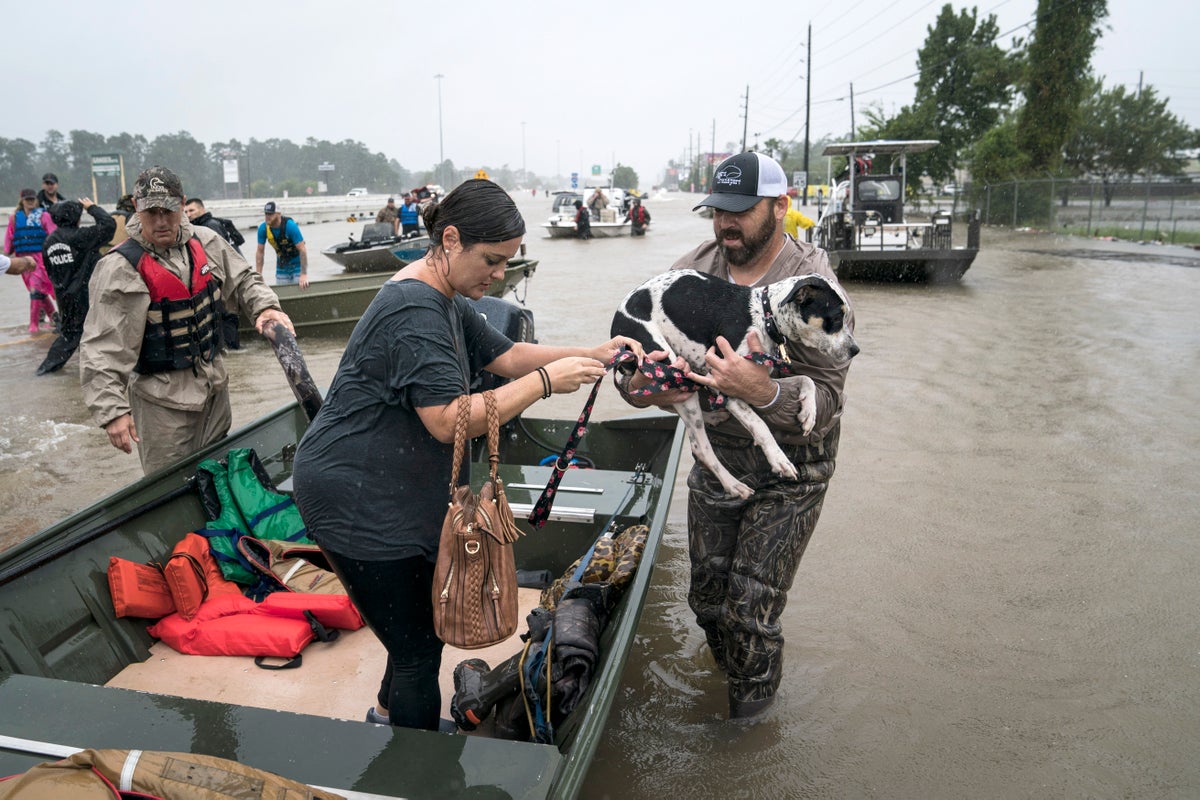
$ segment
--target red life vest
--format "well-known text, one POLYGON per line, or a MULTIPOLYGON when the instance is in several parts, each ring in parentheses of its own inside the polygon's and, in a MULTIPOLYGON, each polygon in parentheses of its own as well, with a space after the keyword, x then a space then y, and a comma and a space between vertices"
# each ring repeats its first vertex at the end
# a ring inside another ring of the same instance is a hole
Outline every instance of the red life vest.
POLYGON ((150 635, 160 639, 179 652, 186 654, 293 658, 318 636, 309 616, 326 629, 358 630, 365 624, 347 595, 323 595, 276 592, 260 603, 239 594, 225 594, 207 599, 189 621, 176 611, 147 629, 150 635))
POLYGON ((135 240, 129 239, 114 248, 138 270, 150 293, 150 300, 139 358, 135 369, 140 375, 189 368, 195 373, 197 362, 211 362, 224 343, 220 323, 224 316, 224 307, 221 301, 220 282, 212 273, 206 254, 199 240, 194 237, 185 242, 191 269, 191 290, 135 240))

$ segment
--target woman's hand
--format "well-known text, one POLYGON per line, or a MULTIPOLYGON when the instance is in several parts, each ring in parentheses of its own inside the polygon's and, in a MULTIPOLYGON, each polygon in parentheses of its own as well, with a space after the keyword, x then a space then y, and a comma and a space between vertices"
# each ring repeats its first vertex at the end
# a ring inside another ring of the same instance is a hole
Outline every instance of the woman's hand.
POLYGON ((585 384, 592 384, 604 377, 606 370, 606 363, 594 358, 573 356, 559 359, 548 364, 545 368, 550 379, 552 393, 570 393, 575 391, 585 384))
POLYGON ((616 336, 607 342, 592 349, 589 355, 607 365, 615 354, 623 348, 629 348, 636 354, 639 363, 644 359, 645 354, 641 344, 637 340, 624 336, 616 336))

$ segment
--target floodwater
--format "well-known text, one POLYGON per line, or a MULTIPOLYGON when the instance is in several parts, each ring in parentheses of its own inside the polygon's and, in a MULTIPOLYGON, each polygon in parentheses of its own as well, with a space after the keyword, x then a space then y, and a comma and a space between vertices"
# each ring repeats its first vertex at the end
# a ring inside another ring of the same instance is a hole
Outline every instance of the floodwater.
MULTIPOLYGON (((1181 248, 1142 246, 987 229, 982 253, 961 284, 946 287, 850 285, 862 351, 851 368, 840 458, 818 530, 802 562, 783 621, 787 644, 783 686, 777 705, 754 723, 726 721, 724 689, 686 605, 687 568, 684 491, 680 489, 620 696, 583 794, 584 798, 650 798, 690 791, 721 798, 1194 797, 1200 795, 1200 566, 1197 455, 1200 451, 1200 254, 1181 248)), ((112 449, 81 407, 73 360, 64 375, 33 378, 50 338, 25 338, 26 307, 19 278, 0 278, 0 503, 2 548, 138 477, 137 459, 112 449)), ((542 260, 525 296, 543 343, 599 342, 621 295, 711 234, 710 223, 690 213, 695 196, 673 194, 648 204, 655 222, 645 239, 551 241, 540 234, 550 204, 542 196, 517 198, 530 224, 529 255, 542 260)), ((292 398, 268 346, 256 341, 229 358, 236 426, 292 398)), ((300 340, 318 384, 329 383, 341 345, 311 338, 300 340)), ((332 223, 305 229, 313 251, 344 237, 359 225, 332 223)), ((575 417, 584 396, 554 396, 534 412, 575 417)), ((629 411, 606 389, 594 413, 599 419, 629 411)), ((337 266, 313 258, 314 277, 336 275, 337 266)))

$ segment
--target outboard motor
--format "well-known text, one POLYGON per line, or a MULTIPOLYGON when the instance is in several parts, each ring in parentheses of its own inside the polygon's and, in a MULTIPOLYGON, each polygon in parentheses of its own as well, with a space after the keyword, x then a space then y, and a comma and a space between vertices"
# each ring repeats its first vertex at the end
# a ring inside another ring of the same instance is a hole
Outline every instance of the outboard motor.
MULTIPOLYGON (((501 298, 485 296, 477 300, 470 301, 477 311, 484 316, 488 323, 514 342, 525 342, 536 343, 532 311, 501 298)), ((472 393, 495 389, 509 380, 484 371, 471 387, 472 393)))

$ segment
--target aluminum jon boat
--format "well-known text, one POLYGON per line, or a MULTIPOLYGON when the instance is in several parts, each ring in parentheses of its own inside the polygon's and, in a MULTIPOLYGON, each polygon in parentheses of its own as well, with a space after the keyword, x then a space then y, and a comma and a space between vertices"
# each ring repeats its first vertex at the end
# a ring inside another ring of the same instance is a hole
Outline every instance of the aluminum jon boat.
MULTIPOLYGON (((348 336, 381 287, 403 265, 395 260, 387 271, 358 274, 311 282, 308 289, 302 291, 297 283, 272 286, 280 300, 282 308, 292 321, 298 335, 348 336)), ((512 292, 535 273, 539 260, 518 255, 507 263, 504 280, 492 282, 486 295, 493 297, 501 297, 512 292)), ((248 320, 243 319, 240 328, 243 336, 249 336, 253 329, 248 320)))
MULTIPOLYGON (((232 447, 253 447, 273 482, 286 491, 296 445, 308 420, 294 402, 236 431, 220 443, 132 484, 0 554, 0 776, 21 772, 66 748, 129 749, 200 753, 229 759, 314 786, 387 798, 427 798, 474 795, 531 798, 571 798, 579 791, 603 730, 634 639, 667 515, 683 440, 683 428, 673 415, 646 413, 591 424, 579 450, 582 467, 566 472, 550 522, 535 532, 522 520, 550 476, 542 461, 556 456, 576 423, 573 419, 519 418, 505 425, 501 437, 502 475, 519 524, 529 532, 516 545, 517 568, 562 574, 605 531, 640 523, 649 526, 644 554, 600 637, 600 655, 583 701, 555 730, 552 744, 403 729, 361 721, 375 697, 384 652, 367 627, 305 648, 301 667, 281 672, 258 670, 250 658, 182 656, 147 634, 148 620, 116 618, 104 571, 112 555, 142 563, 163 562, 182 535, 205 526, 205 515, 190 482, 201 459, 222 457, 232 447)), ((447 651, 442 665, 444 710, 454 689, 445 685, 457 661, 492 651, 447 651)), ((488 468, 477 445, 471 473, 477 485, 488 468)), ((494 666, 503 654, 483 656, 494 666)), ((504 644, 519 651, 519 637, 504 644)), ((494 304, 489 319, 503 314, 494 304)))

